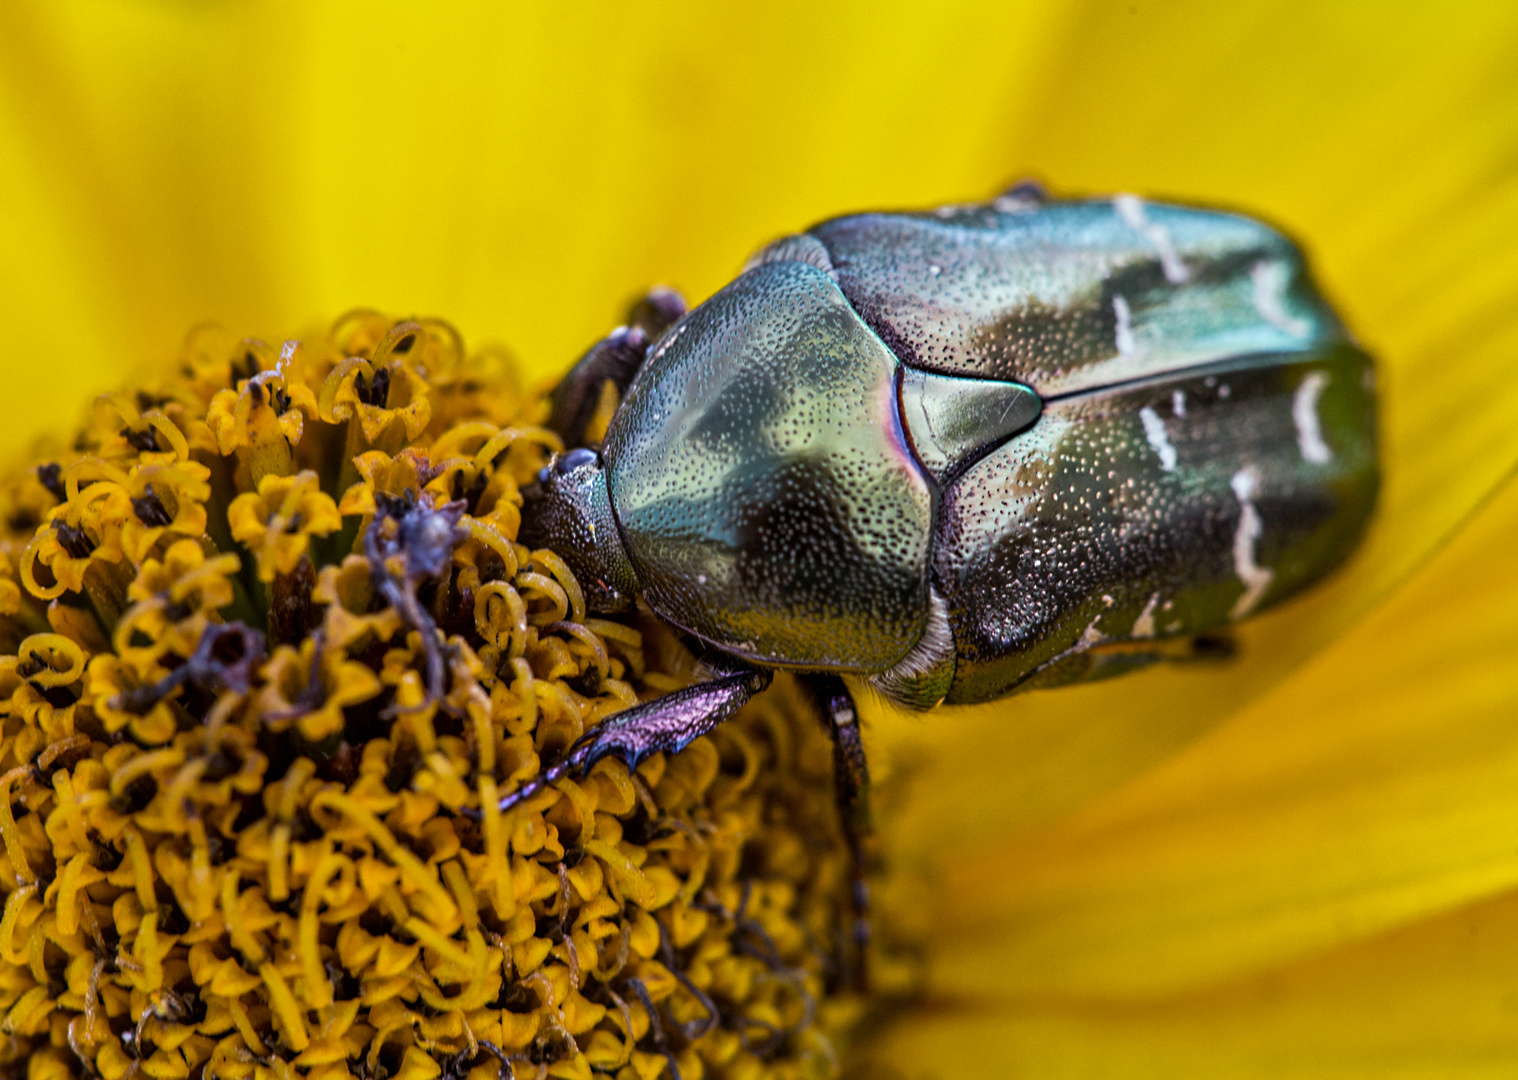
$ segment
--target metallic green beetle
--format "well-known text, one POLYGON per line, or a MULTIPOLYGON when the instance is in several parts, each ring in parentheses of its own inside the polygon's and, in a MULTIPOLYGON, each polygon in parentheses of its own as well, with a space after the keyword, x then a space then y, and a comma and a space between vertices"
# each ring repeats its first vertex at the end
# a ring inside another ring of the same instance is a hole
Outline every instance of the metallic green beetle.
POLYGON ((1118 198, 1055 202, 1023 185, 987 204, 837 218, 763 248, 737 279, 687 314, 672 293, 653 293, 625 327, 592 349, 555 393, 554 423, 573 446, 608 378, 625 392, 601 447, 559 454, 524 507, 524 540, 555 547, 579 575, 592 609, 625 610, 638 598, 714 656, 714 679, 622 713, 587 735, 568 757, 505 799, 506 806, 610 753, 633 765, 648 752, 678 749, 727 717, 780 667, 803 672, 830 718, 856 785, 864 778, 851 701, 839 675, 857 676, 909 708, 993 700, 1019 687, 1114 674, 1165 655, 1165 639, 1193 639, 1292 596, 1341 562, 1360 538, 1378 490, 1373 367, 1311 284, 1299 251, 1277 231, 1238 215, 1118 198))

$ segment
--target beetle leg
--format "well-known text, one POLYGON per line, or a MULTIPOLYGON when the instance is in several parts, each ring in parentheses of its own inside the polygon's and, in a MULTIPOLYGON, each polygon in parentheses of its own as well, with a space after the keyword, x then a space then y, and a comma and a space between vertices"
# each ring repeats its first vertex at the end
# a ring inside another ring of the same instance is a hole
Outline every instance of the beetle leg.
POLYGON ((550 398, 551 408, 548 426, 562 438, 567 448, 583 444, 586 430, 599 404, 604 385, 609 381, 621 391, 630 383, 646 353, 648 340, 640 328, 621 326, 597 343, 582 357, 553 391, 550 398))
POLYGON ((769 685, 773 675, 767 670, 729 663, 711 680, 685 688, 614 715, 584 735, 564 758, 500 800, 499 810, 507 810, 568 775, 582 775, 598 761, 611 755, 624 763, 631 772, 645 757, 657 752, 675 753, 729 719, 746 701, 769 685))
POLYGON ((663 286, 656 286, 633 304, 628 313, 626 321, 629 326, 641 328, 650 342, 654 341, 668 328, 686 313, 687 307, 684 299, 676 290, 663 286))
POLYGON ((576 364, 550 395, 551 411, 548 426, 563 438, 566 447, 583 445, 587 428, 594 416, 607 381, 613 385, 619 396, 625 392, 642 363, 652 342, 687 310, 683 298, 672 290, 660 287, 652 290, 632 306, 626 325, 619 327, 593 346, 576 364))
POLYGON ((867 951, 870 935, 869 902, 864 845, 871 831, 867 799, 869 778, 867 762, 859 728, 857 711, 852 695, 841 678, 831 674, 813 674, 801 678, 819 708, 834 743, 835 793, 840 819, 851 858, 853 923, 852 942, 854 966, 851 972, 845 962, 845 982, 864 992, 867 988, 867 951))

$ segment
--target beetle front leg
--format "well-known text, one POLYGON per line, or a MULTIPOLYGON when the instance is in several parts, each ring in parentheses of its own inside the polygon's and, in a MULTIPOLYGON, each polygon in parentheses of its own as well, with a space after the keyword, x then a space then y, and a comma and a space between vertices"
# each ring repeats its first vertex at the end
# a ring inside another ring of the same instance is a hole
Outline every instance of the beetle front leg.
POLYGON ((657 752, 676 753, 729 719, 743 704, 770 684, 772 672, 725 660, 714 679, 690 686, 616 714, 585 734, 563 759, 499 801, 499 810, 509 810, 565 776, 585 774, 600 759, 610 756, 620 760, 631 772, 647 756, 657 752))
POLYGON ((632 306, 625 325, 617 328, 590 349, 555 388, 550 397, 551 409, 548 427, 560 435, 567 447, 583 445, 587 428, 594 416, 606 384, 610 381, 620 398, 640 367, 652 342, 686 312, 683 297, 671 289, 660 287, 652 290, 632 306))
POLYGON ((851 898, 854 920, 852 931, 853 971, 845 961, 844 982, 863 992, 867 989, 867 951, 870 937, 869 902, 864 844, 871 831, 868 806, 869 773, 854 700, 842 679, 832 674, 815 674, 802 677, 803 684, 818 706, 833 742, 834 752, 835 795, 841 824, 850 853, 852 882, 851 898))

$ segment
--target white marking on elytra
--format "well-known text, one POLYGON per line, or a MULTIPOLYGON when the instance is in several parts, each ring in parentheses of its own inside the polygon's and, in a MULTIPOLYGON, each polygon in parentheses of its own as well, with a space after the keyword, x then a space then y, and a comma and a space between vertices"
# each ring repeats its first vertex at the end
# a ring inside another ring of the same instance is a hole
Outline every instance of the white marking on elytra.
POLYGON ((1041 671, 1050 669, 1060 662, 1085 651, 1107 640, 1107 636, 1096 628, 1103 614, 1099 612, 1087 626, 1079 639, 1068 648, 1050 658, 1036 670, 1041 671))
POLYGON ((1252 291, 1252 302, 1256 311, 1266 323, 1292 337, 1305 338, 1311 334, 1312 326, 1308 320, 1292 314, 1287 310, 1285 301, 1290 271, 1286 264, 1280 261, 1262 260, 1255 263, 1251 269, 1252 291))
POLYGON ((1039 209, 1040 203, 1034 198, 1021 198, 1005 194, 994 199, 992 205, 995 210, 1004 213, 1026 213, 1039 209))
POLYGON ((1329 463, 1334 455, 1324 440, 1317 408, 1319 399, 1329 380, 1328 373, 1315 371, 1308 374, 1299 385, 1293 397, 1292 416, 1296 427, 1299 450, 1303 459, 1311 463, 1321 465, 1329 463))
POLYGON ((1097 629, 1097 624, 1101 616, 1094 617, 1081 636, 1069 652, 1076 652, 1083 651, 1106 640, 1106 635, 1097 629))
POLYGON ((1258 483, 1257 475, 1253 469, 1247 467, 1235 473, 1231 479, 1231 487, 1241 506, 1240 520, 1233 544, 1233 557, 1235 572, 1246 589, 1230 610, 1230 618, 1236 620, 1244 618, 1257 605, 1273 579, 1273 571, 1258 565, 1255 560, 1255 547, 1263 532, 1263 523, 1253 500, 1258 483))
POLYGON ((1129 636, 1136 638, 1151 638, 1155 636, 1156 632, 1154 613, 1161 595, 1157 592, 1151 596, 1135 621, 1129 636))
POLYGON ((1115 344, 1120 356, 1126 358, 1133 358, 1138 354, 1138 348, 1132 331, 1131 310, 1125 298, 1116 294, 1113 298, 1113 306, 1115 317, 1115 344))
POLYGON ((1143 424, 1146 440, 1159 457, 1162 471, 1169 472, 1174 470, 1177 463, 1177 453, 1169 440, 1164 422, 1154 409, 1146 406, 1140 409, 1139 416, 1143 424))
POLYGON ((1165 278, 1172 284, 1182 284, 1190 280, 1190 272, 1178 255, 1166 228, 1149 220, 1143 199, 1131 194, 1119 194, 1112 199, 1117 214, 1133 229, 1141 234, 1156 249, 1165 278))
POLYGON ((1184 418, 1186 415, 1186 402, 1184 390, 1175 390, 1172 394, 1172 408, 1173 414, 1177 417, 1184 418))

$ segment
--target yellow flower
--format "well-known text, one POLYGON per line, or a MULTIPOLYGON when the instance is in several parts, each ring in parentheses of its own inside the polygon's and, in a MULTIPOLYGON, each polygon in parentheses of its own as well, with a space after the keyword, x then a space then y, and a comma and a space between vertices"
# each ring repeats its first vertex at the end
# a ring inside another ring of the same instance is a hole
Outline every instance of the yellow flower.
MULTIPOLYGON (((86 579, 92 570, 98 572, 120 566, 122 558, 118 543, 108 543, 119 538, 119 530, 108 530, 109 520, 99 513, 81 513, 77 504, 71 503, 54 509, 21 556, 21 575, 39 598, 52 599, 66 591, 83 591, 87 588, 86 579), (39 563, 46 576, 38 576, 39 563)), ((86 510, 99 511, 100 507, 92 504, 86 510)))
POLYGON ((218 611, 233 603, 235 588, 232 577, 241 566, 237 555, 228 553, 208 557, 196 539, 184 539, 170 546, 161 559, 145 559, 127 592, 132 606, 115 628, 113 647, 118 656, 134 656, 144 652, 155 663, 165 651, 189 656, 218 611))
POLYGON ((257 492, 246 492, 233 499, 228 510, 228 523, 232 537, 250 548, 256 556, 260 579, 272 583, 279 574, 291 574, 309 551, 311 537, 328 535, 342 527, 342 520, 335 501, 320 489, 316 473, 306 470, 294 476, 267 474, 259 481, 257 492))
POLYGON ((424 392, 427 382, 406 360, 393 360, 394 355, 408 355, 426 332, 416 323, 402 323, 375 347, 373 359, 351 355, 329 373, 318 398, 318 406, 323 420, 334 423, 357 418, 365 443, 381 449, 396 449, 426 429, 431 418, 430 401, 424 392))
POLYGON ((88 696, 92 710, 107 733, 115 734, 129 727, 134 738, 146 745, 164 744, 171 739, 178 725, 178 720, 171 700, 164 696, 146 695, 139 705, 130 696, 153 687, 166 672, 157 669, 156 663, 147 663, 140 656, 135 664, 131 659, 106 654, 93 657, 89 665, 88 696))
POLYGON ((312 744, 317 744, 342 730, 344 723, 343 709, 376 697, 382 689, 379 679, 369 667, 348 659, 342 647, 311 636, 298 649, 282 645, 271 658, 265 672, 266 684, 260 695, 259 711, 272 719, 270 725, 275 731, 295 724, 303 738, 312 744))
POLYGON ((102 457, 82 457, 68 469, 64 490, 70 503, 111 548, 120 547, 128 560, 141 563, 167 534, 191 537, 200 535, 207 525, 203 502, 209 495, 209 470, 205 465, 184 459, 189 449, 180 435, 180 448, 169 453, 141 452, 142 461, 123 469, 102 457))
POLYGON ((359 454, 352 459, 353 465, 363 480, 349 487, 344 495, 339 509, 343 515, 359 515, 369 519, 376 511, 375 494, 380 493, 398 496, 408 489, 414 492, 428 491, 435 480, 435 469, 427 456, 408 449, 392 456, 382 451, 374 450, 359 454))
MULTIPOLYGON (((1518 187, 1511 179, 1518 101, 1510 56, 1518 21, 1508 5, 993 3, 571 10, 311 8, 285 18, 233 8, 125 4, 89 11, 33 0, 0 13, 10 67, 0 108, 0 198, 11 208, 0 270, 9 355, 8 384, 13 439, 63 427, 83 394, 116 382, 119 356, 164 356, 199 319, 274 329, 357 302, 445 313, 475 338, 510 340, 545 378, 615 321, 628 294, 663 279, 698 299, 722 284, 757 243, 836 211, 973 198, 1026 171, 1065 191, 1131 190, 1236 206, 1274 218, 1305 241, 1346 320, 1380 359, 1386 482, 1374 531, 1352 566, 1308 597, 1245 628, 1240 661, 1211 671, 1164 671, 919 719, 875 711, 868 717, 886 856, 925 891, 880 903, 929 939, 926 999, 871 1039, 873 1058, 906 1075, 1457 1075, 1509 1069, 1518 1055, 1509 1002, 1518 990, 1518 791, 1514 465, 1517 461, 1518 187), (355 57, 385 78, 355 78, 355 57)), ((60 507, 42 477, 4 496, 25 534, 13 553, 24 580, 42 564, 80 586, 94 554, 24 544, 60 507)), ((411 1047, 387 1066, 424 1076, 430 1059, 411 1047)), ((44 1025, 47 1011, 31 999, 10 1022, 44 1025)), ((517 625, 494 600, 480 618, 517 625)))
POLYGON ((373 597, 372 579, 368 560, 358 555, 350 555, 341 564, 322 567, 313 591, 313 601, 327 606, 327 636, 330 646, 347 649, 373 636, 383 641, 401 625, 400 614, 388 606, 371 612, 373 597))
MULTIPOLYGON (((277 372, 285 398, 310 397, 372 330, 377 359, 407 344, 421 416, 437 394, 457 421, 442 431, 384 427, 399 452, 349 452, 369 442, 360 418, 319 414, 304 438, 226 445, 202 437, 225 396, 216 379, 236 380, 255 345, 193 338, 179 378, 154 379, 158 391, 106 396, 61 458, 24 467, 101 551, 147 505, 151 525, 107 563, 74 553, 84 568, 60 579, 37 576, 47 525, 24 548, 26 571, 0 588, 0 1062, 50 1077, 74 1067, 100 1077, 217 1075, 338 1080, 351 1074, 489 1077, 530 1065, 573 1078, 597 1068, 626 1080, 714 1068, 785 1078, 826 1068, 861 1004, 829 989, 830 942, 845 913, 845 842, 829 808, 826 738, 794 697, 777 694, 671 761, 657 754, 632 772, 616 761, 555 783, 503 811, 499 796, 539 771, 606 716, 688 683, 694 660, 658 628, 587 618, 581 589, 561 557, 515 543, 521 479, 538 473, 557 439, 516 419, 545 409, 540 396, 514 404, 494 362, 477 363, 446 325, 388 320, 367 311, 340 319, 332 331, 286 348, 277 372), (361 466, 369 520, 345 532, 332 491, 361 466), (240 541, 254 551, 260 575, 224 547, 240 541), (137 400, 163 405, 133 420, 137 400)), ((20 513, 36 500, 27 479, 4 484, 20 513)), ((17 549, 33 519, 10 528, 17 549)))
MULTIPOLYGON (((197 437, 197 444, 225 455, 236 453, 250 480, 256 483, 267 473, 286 474, 290 467, 290 447, 299 444, 304 430, 304 416, 316 412, 315 394, 300 378, 295 363, 298 343, 291 341, 272 364, 267 344, 249 339, 231 353, 242 352, 241 360, 225 365, 231 373, 240 375, 235 386, 216 390, 203 420, 191 426, 197 437)), ((191 351, 190 364, 205 355, 206 350, 191 351)))

